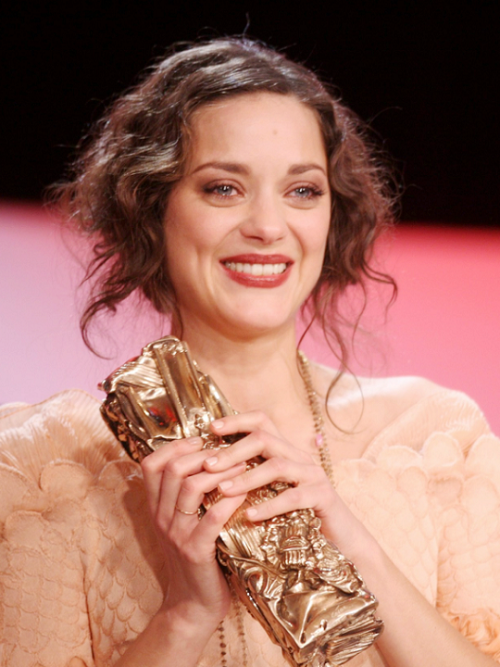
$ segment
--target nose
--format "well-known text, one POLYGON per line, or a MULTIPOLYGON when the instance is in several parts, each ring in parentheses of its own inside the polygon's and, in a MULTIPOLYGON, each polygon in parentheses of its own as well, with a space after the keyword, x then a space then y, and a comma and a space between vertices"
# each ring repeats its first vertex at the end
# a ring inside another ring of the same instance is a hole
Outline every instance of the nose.
POLYGON ((282 239, 286 234, 287 229, 286 214, 286 208, 277 196, 270 194, 257 197, 249 205, 246 218, 240 226, 240 230, 245 238, 254 240, 265 245, 270 245, 282 239))

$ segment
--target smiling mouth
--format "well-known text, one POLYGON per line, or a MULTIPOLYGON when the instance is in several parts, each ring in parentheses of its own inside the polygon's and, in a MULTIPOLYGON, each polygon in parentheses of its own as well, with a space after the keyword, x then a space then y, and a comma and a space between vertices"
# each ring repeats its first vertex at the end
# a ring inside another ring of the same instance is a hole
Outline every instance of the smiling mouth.
POLYGON ((243 263, 226 261, 222 263, 229 270, 237 273, 255 276, 274 276, 283 274, 287 268, 287 264, 283 262, 274 264, 268 263, 263 264, 261 263, 243 263))

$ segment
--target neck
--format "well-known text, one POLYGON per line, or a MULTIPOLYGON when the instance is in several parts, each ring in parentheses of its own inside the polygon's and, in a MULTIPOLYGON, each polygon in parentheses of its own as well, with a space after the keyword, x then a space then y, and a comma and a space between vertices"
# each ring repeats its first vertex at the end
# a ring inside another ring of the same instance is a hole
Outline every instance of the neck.
POLYGON ((307 397, 297 364, 296 334, 294 326, 288 326, 278 331, 246 339, 231 339, 219 332, 185 324, 182 333, 174 326, 173 333, 187 342, 194 358, 203 372, 212 376, 233 407, 240 412, 252 410, 262 410, 278 423, 285 407, 301 405, 307 406, 307 397))

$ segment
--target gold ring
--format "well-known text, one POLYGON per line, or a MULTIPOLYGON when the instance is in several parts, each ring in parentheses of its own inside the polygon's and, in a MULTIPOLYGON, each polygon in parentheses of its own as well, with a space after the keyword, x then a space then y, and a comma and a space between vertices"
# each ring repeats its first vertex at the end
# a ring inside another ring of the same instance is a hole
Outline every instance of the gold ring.
POLYGON ((175 506, 175 510, 185 515, 194 515, 198 514, 198 509, 194 511, 186 511, 182 509, 176 504, 175 506))

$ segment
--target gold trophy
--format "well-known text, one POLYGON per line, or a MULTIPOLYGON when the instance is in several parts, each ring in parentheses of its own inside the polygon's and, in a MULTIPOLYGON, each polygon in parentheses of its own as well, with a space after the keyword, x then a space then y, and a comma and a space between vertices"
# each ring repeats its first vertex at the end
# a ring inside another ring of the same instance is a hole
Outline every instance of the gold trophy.
MULTIPOLYGON (((289 487, 286 483, 276 482, 249 493, 245 502, 226 524, 217 541, 217 557, 222 568, 244 606, 264 627, 272 640, 280 645, 292 667, 332 667, 343 664, 373 643, 383 629, 382 621, 375 616, 377 599, 364 588, 364 583, 354 565, 326 540, 320 530, 321 522, 312 509, 293 511, 262 522, 253 523, 246 518, 244 509, 273 497, 289 487)), ((229 447, 245 434, 217 437, 209 431, 211 421, 234 413, 226 399, 210 377, 202 373, 190 355, 187 344, 174 337, 166 337, 144 346, 141 356, 126 363, 99 385, 108 395, 101 407, 103 418, 131 457, 139 462, 150 453, 176 439, 201 435, 207 449, 229 447)), ((216 490, 208 494, 198 512, 200 516, 221 498, 220 493, 216 490)), ((247 470, 259 464, 263 460, 258 457, 247 462, 247 470)))

